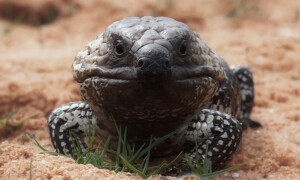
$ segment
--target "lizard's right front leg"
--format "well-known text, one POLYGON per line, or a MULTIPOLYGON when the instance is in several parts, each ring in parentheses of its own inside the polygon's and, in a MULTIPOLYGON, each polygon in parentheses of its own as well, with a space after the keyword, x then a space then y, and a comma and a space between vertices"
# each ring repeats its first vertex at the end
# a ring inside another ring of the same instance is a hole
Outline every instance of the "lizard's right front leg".
POLYGON ((53 110, 48 119, 48 126, 51 140, 57 152, 71 156, 73 155, 73 151, 74 147, 72 142, 72 138, 69 131, 71 131, 76 135, 82 151, 83 153, 87 147, 82 137, 88 132, 93 132, 93 130, 97 125, 97 118, 93 111, 87 103, 83 102, 71 102, 71 103, 63 105, 53 110))

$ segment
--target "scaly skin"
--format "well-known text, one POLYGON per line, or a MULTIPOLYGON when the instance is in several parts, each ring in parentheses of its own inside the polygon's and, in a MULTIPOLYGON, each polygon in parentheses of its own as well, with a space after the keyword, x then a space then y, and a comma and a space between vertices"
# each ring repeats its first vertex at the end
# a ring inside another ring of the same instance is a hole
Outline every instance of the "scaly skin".
MULTIPOLYGON (((89 122, 100 137, 105 138, 111 135, 114 142, 117 138, 117 133, 111 117, 112 114, 118 125, 128 128, 129 143, 139 145, 149 140, 150 136, 158 138, 174 130, 197 113, 199 114, 185 127, 172 137, 152 151, 153 156, 165 156, 177 153, 182 150, 188 153, 195 164, 195 150, 193 144, 196 138, 200 144, 198 151, 200 157, 204 157, 206 139, 209 144, 208 155, 212 162, 215 170, 226 161, 234 152, 238 146, 242 135, 241 123, 246 128, 249 117, 253 104, 254 93, 253 82, 251 72, 245 67, 230 68, 225 61, 221 58, 202 40, 198 34, 191 30, 184 24, 169 18, 162 17, 156 18, 150 16, 141 18, 127 18, 112 24, 94 40, 90 42, 84 50, 78 53, 73 64, 73 75, 75 80, 80 83, 80 88, 83 98, 83 102, 73 102, 62 106, 56 109, 50 114, 48 122, 51 139, 55 148, 59 152, 71 155, 73 149, 69 134, 70 129, 81 138, 88 129, 89 122)), ((183 160, 167 170, 167 173, 178 173, 188 171, 187 163, 183 160)), ((83 150, 86 146, 83 140, 79 140, 83 150)))

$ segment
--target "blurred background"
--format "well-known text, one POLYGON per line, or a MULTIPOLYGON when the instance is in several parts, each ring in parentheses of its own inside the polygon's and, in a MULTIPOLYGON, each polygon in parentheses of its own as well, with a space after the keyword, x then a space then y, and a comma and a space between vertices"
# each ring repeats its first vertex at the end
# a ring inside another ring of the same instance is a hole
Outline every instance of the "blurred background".
MULTIPOLYGON (((76 101, 81 100, 78 83, 73 80, 71 66, 75 56, 89 42, 94 39, 109 25, 115 21, 131 16, 167 16, 187 24, 193 30, 199 33, 202 39, 206 42, 222 57, 231 65, 247 65, 253 73, 255 84, 255 105, 251 118, 262 123, 264 128, 257 130, 247 130, 243 135, 242 145, 227 167, 246 162, 238 171, 241 177, 245 179, 260 179, 265 176, 274 179, 292 179, 300 176, 299 141, 300 129, 300 0, 294 0, 169 0, 145 0, 141 1, 133 0, 62 0, 0 0, 0 119, 5 119, 8 113, 20 109, 13 117, 17 121, 25 117, 35 114, 35 116, 24 123, 22 127, 11 133, 7 133, 0 125, 0 153, 6 154, 5 157, 14 157, 14 161, 0 159, 0 172, 5 178, 16 179, 28 176, 28 171, 24 170, 27 174, 14 169, 29 168, 30 157, 45 158, 37 153, 41 151, 25 138, 25 146, 20 146, 25 131, 35 135, 41 144, 52 150, 47 128, 47 119, 49 114, 53 109, 74 99, 76 101), (26 156, 18 155, 14 152, 15 146, 25 151, 26 156), (10 144, 6 143, 7 138, 10 144)), ((39 168, 35 168, 35 173, 41 173, 46 178, 58 172, 46 168, 43 164, 39 164, 39 168)), ((68 159, 64 158, 58 163, 69 167, 70 176, 80 172, 67 163, 68 159)), ((46 161, 51 164, 54 158, 50 157, 46 161)))
MULTIPOLYGON (((203 40, 207 42, 216 52, 231 64, 247 65, 251 64, 263 68, 274 62, 270 59, 278 59, 277 63, 272 65, 279 70, 291 67, 282 60, 287 49, 292 49, 291 42, 296 42, 299 47, 300 27, 300 0, 294 0, 188 0, 184 1, 174 0, 146 0, 142 1, 128 0, 119 1, 115 0, 28 0, 24 1, 16 0, 0 0, 0 85, 6 87, 10 92, 25 83, 24 87, 31 87, 33 82, 40 84, 53 75, 53 80, 47 81, 52 90, 61 86, 54 75, 61 73, 59 78, 67 78, 65 82, 72 82, 71 65, 77 52, 83 49, 86 44, 95 38, 99 34, 104 31, 107 26, 113 22, 129 16, 167 16, 187 24, 190 28, 199 33, 203 40), (9 87, 7 80, 18 81, 9 87)), ((15 109, 18 105, 18 98, 8 94, 0 103, 4 109, 15 109)), ((64 90, 60 92, 59 100, 54 100, 56 105, 68 100, 68 96, 64 95, 64 90)), ((77 90, 73 90, 75 99, 81 99, 77 90)), ((46 115, 51 111, 52 107, 46 107, 46 115)), ((42 88, 42 92, 50 90, 42 88)), ((5 111, 0 109, 0 113, 5 111)))
POLYGON ((78 42, 83 42, 83 44, 104 30, 104 28, 113 22, 129 16, 143 16, 147 15, 156 16, 167 16, 183 22, 187 24, 194 30, 200 33, 206 29, 221 31, 226 28, 230 28, 237 29, 246 26, 251 29, 254 26, 270 26, 277 29, 279 34, 291 35, 296 32, 289 29, 288 25, 293 24, 295 25, 300 23, 300 1, 296 0, 224 0, 220 1, 216 0, 188 0, 183 2, 178 0, 147 0, 143 1, 127 0, 118 1, 114 0, 30 0, 23 1, 17 0, 0 0, 0 15, 1 47, 2 51, 18 45, 23 46, 50 46, 58 43, 62 44, 78 42))

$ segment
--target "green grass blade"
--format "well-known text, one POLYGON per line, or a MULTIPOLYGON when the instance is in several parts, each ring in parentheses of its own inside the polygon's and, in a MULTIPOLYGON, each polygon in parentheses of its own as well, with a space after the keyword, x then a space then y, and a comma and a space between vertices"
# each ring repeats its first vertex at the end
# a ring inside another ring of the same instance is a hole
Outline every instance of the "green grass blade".
POLYGON ((142 155, 146 154, 148 151, 152 149, 156 146, 170 137, 178 132, 183 128, 188 125, 188 124, 192 119, 192 118, 186 121, 176 129, 173 131, 160 138, 152 143, 151 146, 149 146, 142 151, 141 154, 142 155))
POLYGON ((37 114, 35 114, 31 115, 20 120, 19 122, 15 123, 14 124, 14 119, 12 119, 12 116, 16 114, 19 110, 19 109, 18 107, 15 111, 8 113, 6 110, 6 113, 7 115, 5 120, 0 120, 0 125, 2 125, 6 131, 8 133, 9 133, 13 130, 15 130, 19 128, 25 121, 31 118, 37 114))
POLYGON ((5 123, 3 119, 3 121, 1 120, 0 119, 0 123, 4 128, 7 133, 10 133, 10 131, 8 126, 6 122, 5 123))
POLYGON ((109 136, 106 141, 103 149, 102 150, 100 157, 101 168, 102 167, 103 169, 103 163, 105 159, 105 154, 108 148, 109 143, 111 138, 111 136, 109 136))
POLYGON ((28 137, 30 141, 42 150, 43 152, 40 153, 45 153, 50 154, 56 156, 60 155, 61 156, 65 156, 65 155, 55 152, 50 151, 46 149, 42 146, 39 144, 39 143, 33 136, 26 132, 27 133, 25 133, 27 137, 28 137))
POLYGON ((72 96, 69 96, 70 101, 73 102, 74 102, 74 100, 72 96))
POLYGON ((123 157, 127 159, 128 156, 127 151, 127 144, 130 144, 128 143, 127 142, 127 127, 125 127, 123 137, 120 139, 123 139, 122 144, 122 153, 120 153, 124 156, 123 157))
POLYGON ((80 143, 79 143, 77 135, 72 131, 70 130, 69 132, 72 143, 74 148, 72 152, 72 157, 77 161, 75 162, 80 163, 76 157, 80 157, 81 153, 82 155, 81 148, 80 143))
POLYGON ((145 179, 148 177, 147 175, 137 169, 127 161, 124 157, 120 156, 121 159, 126 166, 134 172, 139 174, 139 175, 145 179))
POLYGON ((142 144, 138 150, 129 160, 130 163, 132 163, 138 160, 143 154, 141 154, 141 152, 146 144, 144 144, 146 143, 142 144))
POLYGON ((14 111, 9 113, 6 111, 5 111, 7 115, 6 118, 7 119, 2 121, 1 119, 0 123, 5 129, 7 133, 10 133, 11 132, 10 127, 9 121, 11 120, 11 117, 19 111, 19 108, 18 108, 14 111))
POLYGON ((30 174, 29 179, 32 180, 32 159, 30 159, 30 174))
POLYGON ((151 175, 154 174, 152 175, 157 174, 160 172, 164 169, 166 169, 167 164, 164 162, 162 163, 161 163, 157 169, 151 173, 151 175))
POLYGON ((181 156, 182 152, 180 152, 171 162, 167 164, 164 162, 160 165, 158 167, 155 171, 150 174, 150 176, 156 174, 157 174, 163 171, 175 163, 180 156, 181 156))
MULTIPOLYGON (((17 113, 19 110, 19 108, 16 109, 16 110, 7 114, 6 120, 6 125, 8 126, 9 125, 9 121, 13 115, 17 113)), ((7 113, 7 111, 5 112, 7 113)))
POLYGON ((22 145, 24 145, 24 137, 22 135, 22 145))
MULTIPOLYGON (((117 132, 120 132, 118 135, 119 138, 118 139, 117 149, 116 154, 116 166, 118 166, 120 162, 120 157, 121 147, 122 139, 121 135, 122 129, 121 129, 117 132)), ((118 172, 118 170, 115 171, 118 172)))
MULTIPOLYGON (((92 148, 95 137, 95 128, 93 128, 92 136, 91 137, 91 132, 90 121, 88 121, 89 127, 88 134, 86 138, 87 138, 88 147, 87 148, 79 157, 77 156, 78 157, 76 161, 79 162, 92 148)), ((81 152, 80 144, 78 147, 80 150, 81 152)))
POLYGON ((210 168, 211 170, 211 165, 210 161, 207 157, 208 151, 208 141, 206 141, 205 156, 203 165, 204 171, 205 173, 209 173, 210 168))
MULTIPOLYGON (((145 156, 146 161, 145 159, 145 164, 143 165, 144 167, 142 172, 145 173, 146 173, 148 168, 150 157, 151 148, 147 153, 146 158, 145 156)), ((152 142, 152 136, 150 139, 149 146, 151 146, 152 142)))
POLYGON ((18 123, 14 124, 13 125, 15 129, 19 127, 26 121, 35 116, 37 115, 35 114, 31 114, 33 115, 28 116, 25 118, 19 121, 18 123))
POLYGON ((228 172, 240 167, 243 165, 244 165, 244 163, 240 163, 242 164, 239 164, 235 166, 231 167, 218 171, 214 172, 204 175, 200 176, 203 178, 209 178, 217 176, 226 172, 228 172))
POLYGON ((191 169, 193 173, 194 171, 194 173, 198 171, 194 168, 194 167, 192 163, 192 161, 188 155, 186 154, 185 153, 185 158, 187 162, 187 163, 191 169))

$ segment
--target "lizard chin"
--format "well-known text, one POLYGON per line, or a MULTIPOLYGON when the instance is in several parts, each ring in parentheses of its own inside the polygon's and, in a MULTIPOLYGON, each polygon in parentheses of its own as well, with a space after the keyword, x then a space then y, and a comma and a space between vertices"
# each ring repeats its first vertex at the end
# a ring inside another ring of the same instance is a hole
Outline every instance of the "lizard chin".
POLYGON ((163 87, 155 89, 147 88, 137 81, 131 80, 111 79, 94 76, 86 79, 81 83, 80 88, 83 98, 100 118, 103 126, 110 131, 111 136, 117 136, 117 132, 115 130, 115 126, 111 118, 112 115, 117 123, 117 124, 128 128, 128 136, 131 138, 137 137, 142 141, 152 136, 155 137, 160 137, 174 130, 182 124, 182 123, 193 115, 214 95, 218 88, 217 83, 213 78, 207 76, 178 80, 173 80, 167 83, 163 87))

